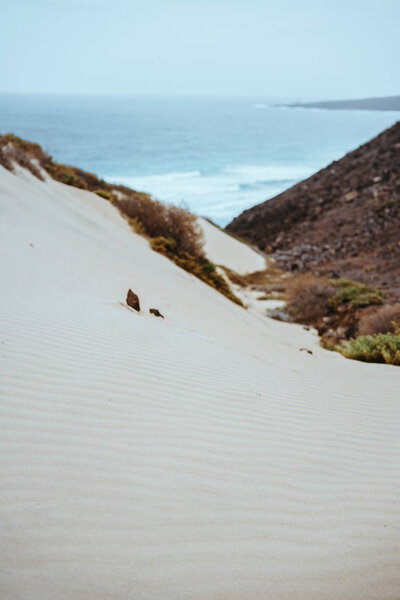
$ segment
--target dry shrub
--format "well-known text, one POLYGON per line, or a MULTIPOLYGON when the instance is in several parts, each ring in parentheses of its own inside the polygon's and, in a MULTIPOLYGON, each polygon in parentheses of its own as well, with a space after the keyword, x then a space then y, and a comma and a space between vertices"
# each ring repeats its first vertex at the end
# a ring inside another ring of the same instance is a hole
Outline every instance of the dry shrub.
POLYGON ((74 167, 57 163, 50 159, 42 165, 52 178, 62 183, 90 191, 102 196, 105 199, 112 201, 112 192, 113 186, 91 173, 83 171, 81 169, 74 167))
POLYGON ((10 171, 14 170, 13 169, 13 166, 11 161, 9 157, 2 146, 0 144, 0 165, 2 166, 6 169, 10 171))
POLYGON ((305 323, 312 323, 326 315, 328 302, 329 298, 335 293, 335 289, 328 279, 308 274, 304 274, 290 280, 287 286, 286 291, 288 298, 287 309, 290 315, 296 320, 305 323))
POLYGON ((358 327, 358 334, 361 336, 372 335, 382 333, 395 333, 396 325, 400 323, 400 304, 395 304, 393 305, 386 305, 379 308, 376 311, 367 313, 361 316, 358 327))
POLYGON ((8 170, 13 171, 15 163, 16 164, 28 170, 36 177, 41 180, 44 179, 39 167, 34 163, 35 156, 26 152, 20 145, 15 145, 12 139, 12 136, 0 136, 0 164, 8 170))
POLYGON ((28 156, 24 151, 17 148, 12 148, 10 154, 11 161, 30 171, 34 176, 43 181, 44 179, 39 167, 33 161, 33 159, 28 156))
POLYGON ((143 226, 148 236, 152 238, 159 237, 174 240, 178 249, 196 256, 204 257, 202 231, 195 216, 184 209, 168 204, 164 204, 152 199, 147 194, 132 194, 132 191, 129 197, 116 203, 120 210, 130 219, 134 219, 140 222, 143 226))
POLYGON ((78 168, 58 163, 53 161, 52 157, 43 150, 40 145, 35 143, 24 140, 12 134, 7 134, 0 137, 0 163, 11 171, 13 162, 28 169, 37 177, 43 181, 43 177, 37 164, 48 173, 53 179, 72 186, 98 193, 111 194, 112 186, 92 173, 88 173, 78 168))

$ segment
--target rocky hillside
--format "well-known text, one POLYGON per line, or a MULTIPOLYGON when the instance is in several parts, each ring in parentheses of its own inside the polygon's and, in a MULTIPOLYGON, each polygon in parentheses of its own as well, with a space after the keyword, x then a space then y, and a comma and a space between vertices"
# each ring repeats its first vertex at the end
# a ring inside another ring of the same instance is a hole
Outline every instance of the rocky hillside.
POLYGON ((346 277, 384 288, 391 296, 400 297, 400 121, 371 141, 281 194, 250 209, 245 211, 227 226, 228 231, 252 243, 271 254, 285 271, 299 272, 311 271, 317 275, 321 274, 336 277, 346 277))

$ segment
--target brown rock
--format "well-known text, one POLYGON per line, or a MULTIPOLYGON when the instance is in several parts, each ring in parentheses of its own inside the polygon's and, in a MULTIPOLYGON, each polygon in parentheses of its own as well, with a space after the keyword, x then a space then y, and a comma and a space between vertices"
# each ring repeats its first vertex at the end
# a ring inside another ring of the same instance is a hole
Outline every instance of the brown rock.
POLYGON ((353 190, 344 195, 343 200, 347 202, 350 202, 356 198, 358 194, 357 195, 357 191, 353 190))
POLYGON ((126 302, 128 306, 129 306, 138 312, 140 312, 140 303, 139 298, 130 288, 127 294, 126 301, 126 302))
POLYGON ((164 318, 164 317, 160 312, 158 309, 154 308, 150 308, 149 311, 149 313, 155 315, 153 316, 164 318))

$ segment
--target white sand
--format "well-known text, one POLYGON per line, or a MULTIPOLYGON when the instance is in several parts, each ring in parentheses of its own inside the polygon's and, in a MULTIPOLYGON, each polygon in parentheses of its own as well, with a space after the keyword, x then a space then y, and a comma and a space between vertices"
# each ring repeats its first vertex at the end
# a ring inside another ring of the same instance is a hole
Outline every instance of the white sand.
POLYGON ((203 218, 198 218, 204 233, 205 242, 204 247, 209 259, 218 265, 222 265, 241 274, 262 270, 266 269, 266 262, 264 257, 244 243, 241 242, 231 236, 226 234, 220 229, 203 218))
POLYGON ((400 517, 399 498, 400 454, 400 368, 358 363, 320 349, 314 337, 296 326, 279 323, 242 309, 148 248, 146 241, 133 233, 111 205, 96 196, 53 182, 41 183, 29 174, 13 175, 0 167, 1 321, 0 351, 1 397, 0 599, 9 600, 370 600, 400 599, 400 517), (139 294, 144 309, 139 315, 122 305, 129 287, 139 294), (157 307, 165 316, 165 320, 148 315, 148 307, 157 307), (303 346, 313 349, 313 356, 298 350, 303 346))

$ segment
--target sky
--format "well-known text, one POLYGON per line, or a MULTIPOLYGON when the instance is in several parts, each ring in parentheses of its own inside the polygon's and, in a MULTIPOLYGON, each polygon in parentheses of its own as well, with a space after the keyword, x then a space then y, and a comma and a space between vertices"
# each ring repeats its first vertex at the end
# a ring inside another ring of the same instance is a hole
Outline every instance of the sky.
POLYGON ((333 99, 396 95, 400 93, 400 0, 76 0, 0 0, 2 31, 0 38, 0 92, 29 92, 40 93, 238 96, 285 98, 296 100, 333 99))

